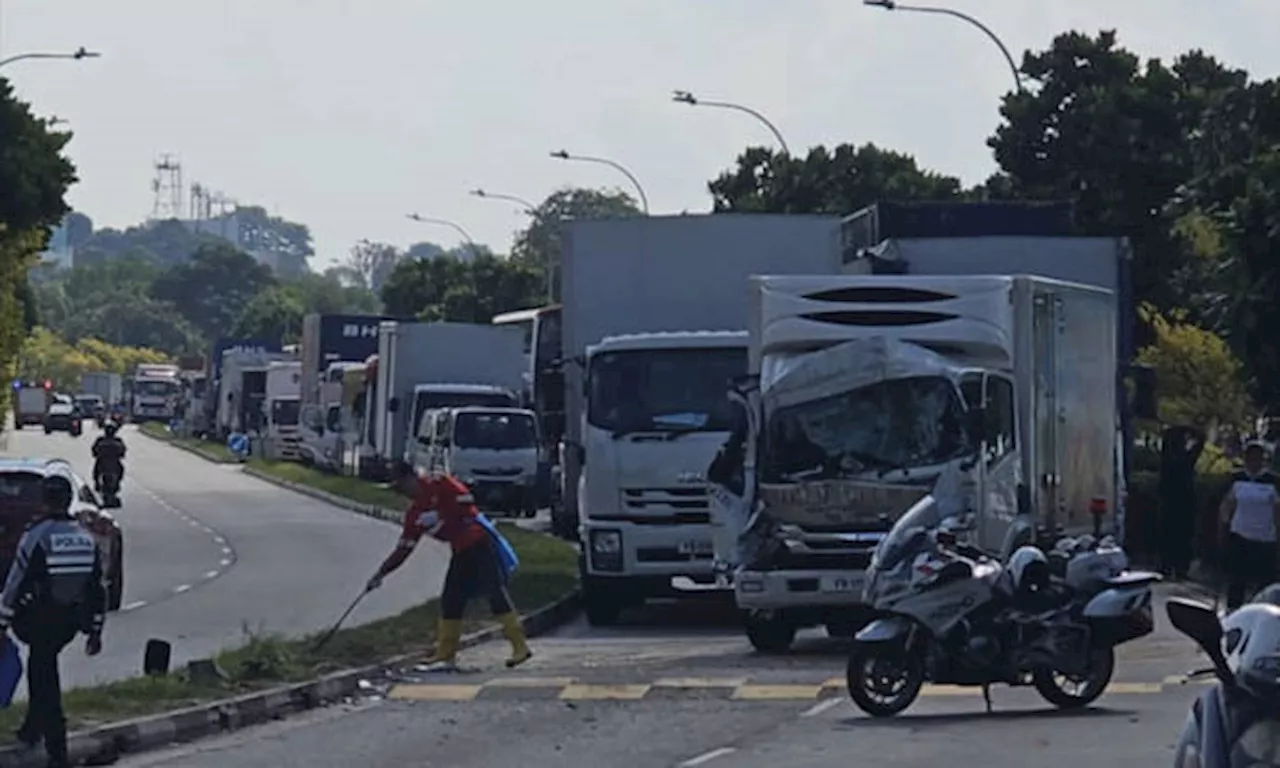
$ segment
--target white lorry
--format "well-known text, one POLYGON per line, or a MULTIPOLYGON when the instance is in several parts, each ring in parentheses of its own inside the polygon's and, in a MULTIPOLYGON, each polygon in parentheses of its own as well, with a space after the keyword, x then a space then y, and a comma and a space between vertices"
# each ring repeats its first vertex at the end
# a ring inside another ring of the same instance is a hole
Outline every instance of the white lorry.
POLYGON ((352 407, 354 403, 354 390, 358 390, 363 382, 366 366, 364 362, 336 361, 328 364, 320 377, 314 402, 307 403, 304 398, 300 414, 301 431, 298 446, 298 461, 326 471, 337 472, 344 468, 346 448, 355 441, 357 419, 352 407))
POLYGON ((456 405, 518 406, 524 364, 521 332, 516 328, 443 322, 415 323, 387 321, 380 324, 376 365, 364 397, 364 415, 360 462, 362 476, 387 477, 400 462, 411 463, 421 419, 427 409, 456 405))
POLYGON ((263 436, 267 426, 266 381, 267 373, 272 363, 292 361, 296 357, 289 353, 268 351, 250 348, 227 349, 222 355, 216 424, 216 429, 220 440, 225 440, 233 432, 263 436))
POLYGON ((299 421, 301 404, 301 361, 270 361, 265 374, 265 405, 267 413, 267 434, 268 456, 274 459, 294 461, 299 459, 298 449, 301 438, 299 421))
POLYGON ((825 216, 719 214, 575 220, 566 227, 562 275, 561 339, 565 413, 561 458, 561 506, 552 508, 554 531, 582 542, 581 575, 587 619, 598 626, 614 623, 622 610, 655 597, 684 596, 714 588, 709 502, 704 472, 729 431, 728 381, 747 373, 748 275, 760 273, 836 273, 840 261, 839 219, 825 216))
POLYGON ((833 635, 853 631, 870 553, 896 518, 931 490, 970 522, 974 544, 1004 557, 1019 545, 1036 541, 1038 526, 1078 533, 1118 505, 1117 309, 1114 291, 1033 276, 821 276, 754 277, 751 364, 758 386, 745 389, 750 424, 742 454, 742 498, 717 506, 725 534, 717 537, 717 557, 733 574, 735 597, 754 647, 770 653, 787 649, 799 627, 823 623, 833 635))
POLYGON ((439 470, 459 478, 471 489, 477 504, 482 510, 534 517, 536 513, 536 483, 539 460, 540 439, 536 416, 533 410, 505 407, 466 406, 428 409, 423 415, 416 440, 413 464, 418 471, 439 470))
POLYGON ((15 429, 20 429, 28 425, 43 425, 46 412, 51 402, 51 383, 46 381, 44 386, 28 382, 18 382, 14 385, 16 389, 13 401, 15 429))
POLYGON ((123 389, 123 381, 120 374, 111 372, 86 372, 81 375, 80 386, 80 392, 84 394, 97 395, 107 407, 122 401, 123 389))
POLYGON ((138 364, 130 384, 130 391, 132 400, 131 417, 134 422, 158 421, 169 422, 177 416, 178 402, 182 392, 178 366, 167 364, 138 364))

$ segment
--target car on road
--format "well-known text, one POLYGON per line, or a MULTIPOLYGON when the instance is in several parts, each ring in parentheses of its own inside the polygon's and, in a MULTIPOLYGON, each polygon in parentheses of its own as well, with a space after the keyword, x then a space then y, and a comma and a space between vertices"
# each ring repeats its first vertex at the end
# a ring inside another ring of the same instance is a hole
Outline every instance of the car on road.
POLYGON ((46 411, 43 424, 45 434, 50 434, 55 431, 64 431, 77 438, 81 433, 83 428, 81 412, 76 404, 70 397, 63 395, 57 395, 46 411))
POLYGON ((96 394, 82 393, 75 397, 75 404, 80 412, 83 419, 93 419, 98 421, 100 425, 105 420, 106 414, 106 405, 101 396, 96 394))
POLYGON ((112 515, 102 507, 90 484, 76 474, 67 460, 52 458, 0 458, 0 573, 7 574, 22 535, 39 511, 41 502, 41 485, 44 478, 53 475, 65 476, 78 491, 72 510, 79 521, 96 538, 102 557, 104 585, 107 591, 109 610, 119 610, 123 595, 123 530, 112 515))

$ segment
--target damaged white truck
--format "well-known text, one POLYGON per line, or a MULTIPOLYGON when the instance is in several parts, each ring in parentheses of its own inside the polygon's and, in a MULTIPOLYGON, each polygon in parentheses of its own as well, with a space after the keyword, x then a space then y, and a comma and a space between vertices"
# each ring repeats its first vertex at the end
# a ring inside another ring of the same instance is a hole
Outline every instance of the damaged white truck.
POLYGON ((825 275, 753 277, 749 378, 734 396, 746 412, 745 429, 726 445, 708 475, 717 492, 713 515, 717 571, 732 584, 751 644, 765 653, 786 651, 801 627, 825 625, 831 635, 851 633, 859 623, 865 570, 873 549, 897 518, 930 491, 965 511, 972 543, 1002 557, 1021 544, 1034 542, 1040 529, 1070 533, 1089 529, 1095 516, 1116 511, 1121 445, 1117 385, 1117 300, 1112 290, 1032 276, 825 275))

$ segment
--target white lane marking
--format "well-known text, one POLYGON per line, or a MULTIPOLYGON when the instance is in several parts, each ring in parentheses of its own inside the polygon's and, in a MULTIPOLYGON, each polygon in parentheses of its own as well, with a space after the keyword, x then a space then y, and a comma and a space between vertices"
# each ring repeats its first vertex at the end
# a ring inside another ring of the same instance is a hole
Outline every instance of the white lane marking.
POLYGON ((679 764, 679 768, 693 768, 696 766, 702 765, 720 757, 726 756, 735 752, 735 748, 725 747, 721 747, 685 761, 679 764))
POLYGON ((232 561, 228 558, 223 558, 219 563, 220 567, 226 567, 231 565, 232 561))
POLYGON ((191 589, 191 585, 187 584, 183 584, 176 587, 172 590, 176 593, 182 593, 191 589))
POLYGON ((833 708, 842 702, 844 698, 836 696, 827 699, 818 703, 801 713, 800 717, 815 717, 833 708))
POLYGON ((215 570, 212 570, 205 573, 204 576, 205 579, 211 579, 216 577, 219 575, 219 571, 215 570))
POLYGON ((122 606, 119 610, 123 612, 131 611, 143 607, 147 604, 146 601, 135 601, 122 606))
POLYGON ((222 547, 222 554, 226 555, 230 555, 233 554, 231 549, 228 547, 222 547))
POLYGON ((226 540, 221 536, 214 536, 214 542, 220 545, 226 545, 226 540))

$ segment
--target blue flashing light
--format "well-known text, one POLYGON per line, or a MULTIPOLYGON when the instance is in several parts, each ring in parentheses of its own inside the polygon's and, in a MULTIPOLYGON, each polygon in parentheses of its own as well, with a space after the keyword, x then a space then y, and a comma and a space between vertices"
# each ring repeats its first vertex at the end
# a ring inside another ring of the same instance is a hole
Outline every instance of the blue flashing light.
POLYGON ((12 383, 12 388, 15 390, 22 390, 23 382, 19 379, 15 379, 12 383))

